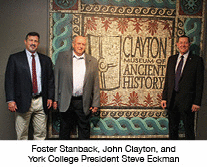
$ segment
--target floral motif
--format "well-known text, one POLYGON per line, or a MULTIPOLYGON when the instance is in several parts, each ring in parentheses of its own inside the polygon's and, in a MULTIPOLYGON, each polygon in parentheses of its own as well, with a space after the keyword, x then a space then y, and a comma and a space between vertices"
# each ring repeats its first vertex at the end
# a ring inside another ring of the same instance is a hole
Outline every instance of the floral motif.
POLYGON ((167 20, 165 21, 160 21, 164 26, 163 30, 167 30, 168 31, 170 38, 169 36, 170 40, 172 36, 172 32, 171 34, 173 28, 172 27, 167 20))
POLYGON ((117 28, 122 34, 127 30, 128 26, 129 19, 127 18, 120 18, 118 21, 118 28, 117 28))
POLYGON ((101 106, 105 106, 106 105, 108 101, 108 97, 107 92, 106 94, 103 90, 100 94, 100 100, 101 106))
POLYGON ((66 8, 66 9, 71 7, 75 5, 74 4, 78 3, 77 2, 77 0, 55 0, 56 4, 60 7, 64 9, 66 8))
POLYGON ((115 103, 112 103, 116 106, 121 106, 122 102, 121 95, 120 96, 118 92, 117 91, 116 95, 115 95, 113 100, 111 100, 115 103))
POLYGON ((157 32, 158 28, 158 21, 154 20, 154 21, 151 20, 148 24, 148 29, 146 30, 149 30, 149 34, 150 32, 152 36, 157 32))
POLYGON ((153 106, 153 102, 152 98, 149 93, 147 94, 149 95, 145 96, 146 100, 144 100, 145 104, 145 107, 150 106, 150 107, 153 106))
POLYGON ((56 10, 77 10, 78 8, 78 0, 54 0, 53 3, 53 9, 56 10))
POLYGON ((93 17, 92 16, 90 20, 88 17, 84 26, 85 28, 85 34, 87 34, 87 31, 88 29, 92 31, 95 30, 96 30, 96 26, 97 26, 96 22, 97 18, 93 17))
POLYGON ((142 25, 140 23, 142 19, 140 17, 139 19, 137 18, 136 17, 134 22, 136 23, 132 25, 136 27, 132 30, 136 30, 137 33, 140 33, 138 32, 142 30, 141 27, 142 25))
MULTIPOLYGON (((146 30, 150 32, 152 36, 156 34, 158 30, 158 23, 160 23, 164 26, 162 29, 162 30, 166 30, 169 34, 169 38, 173 37, 172 36, 172 29, 173 29, 169 22, 166 20, 144 20, 141 18, 117 18, 105 17, 101 17, 102 28, 104 28, 106 32, 107 31, 111 28, 112 28, 111 25, 115 20, 117 23, 117 30, 123 34, 127 31, 127 28, 129 28, 129 23, 132 22, 134 27, 133 30, 134 30, 138 33, 141 33, 139 32, 143 31, 143 24, 141 23, 148 23, 148 26, 146 30)), ((84 26, 85 30, 85 34, 87 34, 87 31, 90 30, 92 31, 97 29, 97 25, 96 20, 100 19, 97 17, 92 17, 90 18, 86 18, 86 20, 84 26)), ((159 28, 161 28, 160 26, 159 28)))
POLYGON ((158 93, 157 96, 157 102, 158 100, 157 105, 160 106, 162 99, 162 93, 158 93))
POLYGON ((138 100, 138 92, 137 94, 134 90, 131 94, 130 92, 129 103, 131 107, 134 103, 134 106, 138 106, 139 105, 138 100))
POLYGON ((112 24, 112 21, 115 21, 119 19, 117 18, 113 18, 101 17, 102 24, 103 24, 102 28, 106 28, 105 29, 106 32, 110 27, 111 29, 110 24, 112 24))
POLYGON ((192 15, 199 14, 200 11, 201 13, 202 9, 202 0, 184 0, 180 2, 181 7, 184 13, 187 14, 192 15))
POLYGON ((157 99, 156 97, 157 102, 155 103, 154 104, 153 97, 149 94, 151 93, 146 94, 148 95, 143 97, 145 97, 144 103, 139 103, 139 98, 138 93, 137 93, 134 91, 128 95, 131 95, 127 98, 129 99, 128 103, 123 103, 122 96, 119 92, 116 92, 116 94, 112 96, 114 97, 112 101, 112 103, 108 103, 109 101, 109 99, 108 94, 103 91, 100 94, 100 98, 101 106, 134 106, 151 107, 160 107, 160 105, 162 98, 162 94, 160 93, 157 94, 157 99))
POLYGON ((101 27, 105 27, 105 31, 109 30, 107 29, 112 27, 109 26, 111 25, 109 24, 112 24, 109 20, 105 19, 107 20, 104 19, 102 22, 104 25, 101 27))

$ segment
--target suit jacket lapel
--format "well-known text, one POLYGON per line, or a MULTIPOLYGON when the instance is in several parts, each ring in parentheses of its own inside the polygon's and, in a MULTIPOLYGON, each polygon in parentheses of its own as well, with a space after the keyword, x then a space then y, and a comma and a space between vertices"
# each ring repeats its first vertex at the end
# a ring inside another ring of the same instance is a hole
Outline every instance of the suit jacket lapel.
POLYGON ((68 80, 69 78, 69 83, 73 84, 73 59, 71 51, 70 54, 66 56, 67 58, 67 64, 66 62, 67 67, 64 67, 68 69, 69 75, 68 80))
POLYGON ((173 72, 174 76, 175 74, 176 68, 175 70, 178 57, 178 53, 176 56, 175 54, 175 57, 173 61, 173 72))
POLYGON ((23 52, 22 61, 25 66, 27 73, 27 75, 30 79, 32 84, 32 81, 30 69, 27 57, 25 49, 23 52))
POLYGON ((192 61, 192 56, 191 52, 190 52, 187 59, 185 66, 184 66, 182 74, 179 82, 182 80, 183 76, 185 76, 186 72, 188 71, 190 66, 191 66, 191 61, 192 63, 191 59, 192 61))
POLYGON ((85 58, 86 70, 84 80, 84 85, 85 85, 87 81, 86 78, 88 78, 89 73, 90 69, 90 61, 91 61, 90 57, 86 54, 85 53, 85 58))
POLYGON ((45 69, 44 60, 43 62, 42 56, 39 52, 38 54, 39 60, 40 61, 41 73, 41 82, 43 86, 43 81, 45 69))

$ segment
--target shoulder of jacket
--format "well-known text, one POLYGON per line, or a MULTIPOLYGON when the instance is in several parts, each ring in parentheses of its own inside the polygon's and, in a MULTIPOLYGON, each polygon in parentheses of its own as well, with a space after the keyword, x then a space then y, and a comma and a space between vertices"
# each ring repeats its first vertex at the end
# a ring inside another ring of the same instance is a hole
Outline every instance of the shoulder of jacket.
POLYGON ((9 59, 16 59, 20 58, 25 55, 26 55, 26 52, 25 51, 21 51, 21 52, 14 53, 9 56, 9 59))
POLYGON ((62 51, 64 52, 59 52, 58 54, 58 58, 60 56, 64 57, 71 56, 72 55, 71 51, 62 51))
POLYGON ((36 53, 40 56, 46 57, 50 57, 46 55, 38 52, 36 53))
POLYGON ((175 54, 169 57, 175 58, 178 57, 179 54, 175 54))
POLYGON ((97 59, 89 54, 86 54, 87 58, 93 61, 97 61, 97 59))
POLYGON ((175 59, 178 57, 178 54, 173 55, 169 56, 168 60, 175 59))
POLYGON ((53 61, 50 59, 52 58, 44 54, 38 53, 39 57, 47 61, 53 61))
POLYGON ((204 59, 200 56, 196 54, 193 54, 191 51, 189 55, 190 57, 191 58, 195 60, 202 60, 204 59))
POLYGON ((55 65, 56 63, 60 64, 65 62, 68 61, 68 57, 69 57, 73 54, 69 52, 71 51, 62 51, 64 52, 59 52, 57 56, 56 62, 55 65))
POLYGON ((26 53, 25 51, 19 51, 21 52, 17 52, 10 55, 11 56, 15 56, 27 54, 26 53))

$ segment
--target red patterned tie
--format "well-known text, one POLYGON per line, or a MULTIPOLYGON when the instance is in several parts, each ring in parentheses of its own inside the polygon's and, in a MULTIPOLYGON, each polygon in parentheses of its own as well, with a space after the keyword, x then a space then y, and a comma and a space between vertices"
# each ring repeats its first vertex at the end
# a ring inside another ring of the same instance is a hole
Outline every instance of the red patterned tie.
POLYGON ((36 66, 35 57, 36 56, 32 55, 32 80, 33 88, 33 92, 35 95, 38 91, 37 82, 36 70, 36 66))

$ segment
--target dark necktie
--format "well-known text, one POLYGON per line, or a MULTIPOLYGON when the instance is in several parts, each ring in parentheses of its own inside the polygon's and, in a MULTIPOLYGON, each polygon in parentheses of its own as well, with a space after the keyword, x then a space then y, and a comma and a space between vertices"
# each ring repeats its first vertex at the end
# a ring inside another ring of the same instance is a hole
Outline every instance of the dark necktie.
POLYGON ((181 56, 181 59, 178 65, 177 70, 175 76, 175 91, 178 91, 179 90, 179 86, 178 86, 181 74, 183 64, 183 60, 184 56, 181 56))
POLYGON ((78 56, 80 57, 73 55, 73 58, 75 58, 79 60, 84 59, 84 57, 82 56, 78 56))
POLYGON ((36 56, 32 55, 32 78, 33 92, 35 95, 38 91, 37 82, 36 70, 36 66, 35 57, 36 56))

